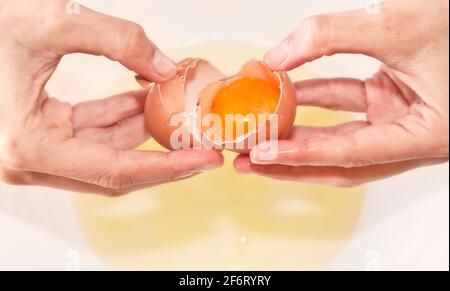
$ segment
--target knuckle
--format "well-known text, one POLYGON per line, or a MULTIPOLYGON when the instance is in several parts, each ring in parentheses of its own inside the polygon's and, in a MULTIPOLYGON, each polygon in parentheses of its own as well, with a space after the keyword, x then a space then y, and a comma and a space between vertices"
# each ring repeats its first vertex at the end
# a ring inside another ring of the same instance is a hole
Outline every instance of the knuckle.
POLYGON ((22 170, 26 169, 27 165, 25 152, 21 144, 20 140, 14 137, 9 137, 2 145, 0 155, 3 164, 7 167, 11 169, 18 170, 22 170))
POLYGON ((314 49, 321 50, 325 49, 331 44, 330 40, 331 30, 331 20, 330 16, 326 15, 319 15, 317 16, 313 16, 305 20, 304 25, 307 35, 309 35, 309 46, 314 49))
POLYGON ((186 174, 182 169, 177 166, 177 163, 174 155, 172 154, 174 153, 168 153, 170 154, 165 154, 164 158, 165 162, 163 162, 167 165, 168 171, 168 175, 167 173, 166 178, 167 176, 169 181, 173 181, 176 180, 186 174))
POLYGON ((117 192, 120 194, 124 191, 133 187, 136 183, 132 175, 127 167, 127 159, 123 157, 122 152, 118 152, 116 159, 116 166, 111 170, 107 170, 102 174, 98 175, 94 182, 97 185, 109 191, 113 191, 112 195, 117 192))
POLYGON ((123 179, 120 177, 113 175, 108 175, 101 179, 99 183, 98 184, 103 187, 115 190, 120 190, 125 187, 125 183, 123 179))
POLYGON ((46 32, 51 33, 55 33, 55 34, 59 33, 64 29, 65 23, 62 18, 56 15, 55 17, 50 17, 45 21, 45 25, 43 27, 46 32))
POLYGON ((67 4, 62 1, 57 1, 53 0, 49 1, 49 5, 46 5, 45 10, 46 8, 45 14, 48 17, 43 18, 41 24, 44 30, 49 33, 60 33, 64 31, 68 28, 66 24, 67 24, 67 4))
POLYGON ((408 20, 401 14, 393 14, 390 10, 386 5, 380 5, 379 8, 380 11, 377 15, 377 20, 376 24, 380 26, 384 33, 389 34, 397 34, 401 33, 402 30, 397 29, 400 25, 406 22, 408 20))
POLYGON ((377 163, 373 156, 380 155, 375 152, 369 154, 365 151, 364 142, 364 136, 360 136, 357 131, 356 133, 347 135, 346 138, 340 139, 340 142, 337 143, 336 148, 340 154, 340 161, 339 161, 343 168, 348 169, 370 165, 377 163))
MULTIPOLYGON (((329 101, 328 102, 328 104, 325 104, 327 109, 334 111, 339 111, 341 108, 340 100, 337 98, 330 98, 325 100, 329 101)), ((341 88, 340 85, 341 85, 341 81, 337 79, 333 79, 328 81, 328 86, 329 92, 339 92, 341 88)))
POLYGON ((97 183, 100 186, 114 191, 118 191, 120 192, 124 190, 133 186, 134 184, 132 178, 122 174, 120 171, 116 171, 112 173, 109 173, 100 177, 97 183))
POLYGON ((143 43, 146 38, 146 34, 144 28, 138 24, 131 22, 125 22, 122 29, 123 40, 122 44, 124 44, 119 53, 120 54, 117 58, 118 61, 122 61, 131 55, 136 54, 138 50, 135 48, 141 48, 143 43))
POLYGON ((145 36, 145 31, 143 28, 143 27, 136 23, 132 22, 126 22, 125 31, 126 39, 133 43, 139 43, 145 36))

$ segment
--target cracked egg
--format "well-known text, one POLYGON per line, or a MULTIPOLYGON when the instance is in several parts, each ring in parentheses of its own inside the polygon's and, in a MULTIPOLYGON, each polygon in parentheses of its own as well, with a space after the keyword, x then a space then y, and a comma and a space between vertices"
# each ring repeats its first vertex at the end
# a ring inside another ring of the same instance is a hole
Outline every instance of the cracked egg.
POLYGON ((197 146, 211 148, 228 149, 240 152, 247 152, 254 147, 257 143, 271 139, 281 139, 289 137, 295 120, 296 110, 295 88, 286 72, 272 72, 261 61, 251 60, 244 65, 240 72, 233 76, 228 77, 208 62, 202 59, 185 59, 178 64, 178 74, 170 80, 159 84, 147 81, 138 76, 137 80, 141 86, 150 88, 145 107, 146 126, 149 132, 156 141, 168 149, 193 148, 197 146))

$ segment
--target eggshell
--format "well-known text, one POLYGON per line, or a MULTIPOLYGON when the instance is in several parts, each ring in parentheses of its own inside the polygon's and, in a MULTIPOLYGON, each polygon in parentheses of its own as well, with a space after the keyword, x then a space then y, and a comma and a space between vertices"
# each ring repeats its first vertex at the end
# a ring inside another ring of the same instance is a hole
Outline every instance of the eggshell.
POLYGON ((185 110, 185 96, 183 88, 183 82, 178 77, 161 84, 153 84, 150 89, 145 106, 145 117, 147 129, 151 135, 158 143, 171 150, 170 141, 171 133, 177 128, 170 125, 170 120, 173 115, 183 113, 185 110))
MULTIPOLYGON (((254 147, 259 139, 259 135, 264 130, 266 130, 264 140, 270 139, 270 122, 275 122, 274 116, 278 116, 278 139, 286 138, 291 134, 296 115, 296 96, 294 87, 289 77, 286 72, 271 72, 262 62, 255 60, 251 60, 243 66, 242 70, 237 74, 225 80, 222 80, 209 84, 200 94, 201 115, 205 116, 209 113, 215 98, 218 92, 222 87, 227 86, 240 79, 247 77, 265 80, 273 85, 280 88, 280 96, 276 111, 269 117, 267 121, 255 125, 255 128, 250 128, 247 134, 236 139, 230 139, 226 137, 222 137, 220 144, 217 143, 217 137, 212 140, 210 136, 205 136, 210 142, 218 146, 230 148, 234 147, 234 151, 242 153, 246 153, 254 147)), ((222 128, 217 128, 217 132, 221 132, 222 128)))
MULTIPOLYGON (((180 127, 177 125, 171 126, 171 120, 174 115, 180 114, 184 114, 186 119, 183 123, 183 127, 194 127, 192 120, 196 117, 191 118, 195 107, 198 105, 198 97, 200 90, 204 89, 209 83, 225 78, 226 76, 206 61, 201 59, 185 59, 178 64, 178 72, 176 76, 170 80, 162 83, 151 83, 139 76, 135 78, 141 86, 150 88, 145 107, 146 127, 153 138, 160 144, 168 149, 174 149, 171 144, 171 134, 180 127)), ((190 146, 192 147, 195 139, 200 140, 201 136, 191 136, 190 146)), ((185 131, 190 129, 184 128, 185 131)))
MULTIPOLYGON (((171 143, 171 137, 175 130, 180 130, 179 125, 170 125, 173 115, 181 114, 185 117, 182 130, 191 132, 190 143, 184 146, 193 148, 194 144, 213 146, 220 148, 238 148, 237 152, 247 152, 257 144, 248 142, 257 139, 262 130, 266 130, 267 126, 274 116, 278 117, 278 139, 287 138, 292 130, 296 113, 296 100, 294 87, 286 72, 272 72, 260 61, 252 60, 245 64, 239 73, 229 78, 204 59, 185 59, 178 64, 178 74, 170 80, 159 84, 150 82, 139 76, 135 78, 141 86, 150 88, 145 107, 146 125, 149 132, 158 143, 170 150, 174 149, 171 143), (206 138, 200 120, 209 113, 217 93, 222 87, 230 84, 239 79, 246 77, 262 79, 280 88, 280 97, 276 111, 264 122, 249 130, 249 133, 234 140, 227 139, 213 140, 206 138), (199 107, 201 111, 201 116, 195 109, 199 107)), ((268 128, 266 132, 267 140, 270 136, 268 128)))

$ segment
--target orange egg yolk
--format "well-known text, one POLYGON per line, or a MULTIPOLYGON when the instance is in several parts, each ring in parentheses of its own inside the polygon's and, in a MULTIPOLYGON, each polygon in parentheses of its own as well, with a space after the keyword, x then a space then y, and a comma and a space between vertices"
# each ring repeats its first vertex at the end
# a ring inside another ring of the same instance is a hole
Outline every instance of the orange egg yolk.
MULTIPOLYGON (((254 78, 246 77, 237 80, 229 85, 220 89, 216 95, 210 113, 218 115, 222 121, 222 136, 225 136, 227 128, 226 119, 226 115, 240 115, 245 117, 252 113, 257 119, 261 114, 266 116, 275 113, 279 102, 281 91, 279 87, 265 80, 254 78)), ((240 135, 236 132, 239 125, 243 130, 243 134, 248 134, 251 124, 245 119, 233 119, 233 138, 235 139, 240 135), (244 123, 243 125, 237 122, 244 123)))

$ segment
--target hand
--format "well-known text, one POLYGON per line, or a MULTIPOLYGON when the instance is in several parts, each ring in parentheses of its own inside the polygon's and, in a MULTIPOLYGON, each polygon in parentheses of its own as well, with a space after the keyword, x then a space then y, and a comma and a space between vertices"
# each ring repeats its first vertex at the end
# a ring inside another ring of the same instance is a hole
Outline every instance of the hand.
POLYGON ((379 14, 368 14, 366 9, 313 17, 304 22, 298 30, 266 54, 265 61, 273 70, 290 70, 310 61, 340 53, 363 54, 380 60, 384 65, 373 77, 364 81, 345 78, 309 80, 296 84, 299 105, 324 107, 328 109, 367 113, 367 122, 358 121, 327 128, 297 127, 290 140, 279 142, 276 160, 266 161, 259 158, 268 146, 263 144, 255 148, 249 157, 239 156, 235 162, 235 168, 241 173, 262 175, 278 179, 342 186, 354 186, 401 173, 414 168, 448 161, 449 149, 449 29, 448 0, 422 0, 406 1, 393 0, 382 3, 379 14))
POLYGON ((128 151, 149 138, 145 130, 142 111, 147 91, 129 92, 103 100, 71 106, 49 97, 44 88, 64 54, 83 53, 106 56, 152 81, 164 81, 176 73, 176 65, 150 42, 142 28, 133 23, 97 13, 81 6, 80 13, 75 15, 66 14, 67 0, 3 0, 0 9, 0 143, 0 179, 7 183, 19 185, 41 185, 75 191, 104 194, 114 196, 131 191, 193 176, 199 173, 221 166, 223 157, 215 151, 181 151, 170 153, 128 151))

